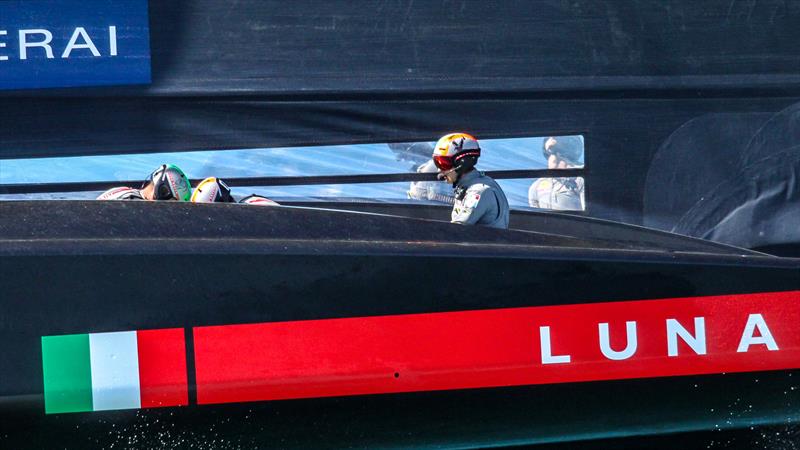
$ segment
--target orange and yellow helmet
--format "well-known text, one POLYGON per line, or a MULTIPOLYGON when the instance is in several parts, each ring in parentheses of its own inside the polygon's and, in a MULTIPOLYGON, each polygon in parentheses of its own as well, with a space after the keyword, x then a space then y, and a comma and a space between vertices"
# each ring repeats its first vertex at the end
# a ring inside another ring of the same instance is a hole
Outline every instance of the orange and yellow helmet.
POLYGON ((464 173, 475 165, 480 154, 481 150, 478 142, 476 138, 468 133, 450 133, 440 138, 436 144, 433 151, 433 159, 434 163, 439 170, 444 171, 454 169, 459 173, 464 173))

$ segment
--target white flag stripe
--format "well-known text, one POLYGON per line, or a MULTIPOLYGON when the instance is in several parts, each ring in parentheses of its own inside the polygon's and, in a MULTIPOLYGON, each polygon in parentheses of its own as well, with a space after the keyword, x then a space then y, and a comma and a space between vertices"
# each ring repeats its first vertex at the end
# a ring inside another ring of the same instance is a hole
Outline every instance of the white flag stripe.
POLYGON ((89 334, 90 342, 90 352, 93 411, 140 408, 141 404, 139 374, 137 336, 135 330, 126 332, 98 333, 89 334))

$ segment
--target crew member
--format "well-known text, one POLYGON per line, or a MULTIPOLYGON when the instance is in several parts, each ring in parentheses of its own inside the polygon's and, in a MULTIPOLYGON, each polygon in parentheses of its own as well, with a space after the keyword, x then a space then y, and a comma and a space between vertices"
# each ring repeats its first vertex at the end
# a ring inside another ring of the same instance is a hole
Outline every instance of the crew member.
MULTIPOLYGON (((425 200, 448 204, 454 204, 454 199, 452 189, 448 188, 444 183, 433 181, 416 181, 410 183, 409 189, 407 195, 409 199, 420 200, 425 200)), ((417 173, 435 173, 438 171, 435 164, 432 160, 428 160, 416 169, 417 173)))
MULTIPOLYGON (((228 203, 237 203, 236 199, 231 195, 231 190, 224 181, 215 177, 208 177, 199 183, 192 194, 191 201, 195 203, 211 203, 215 202, 228 203)), ((241 199, 238 203, 261 206, 276 206, 280 204, 265 197, 254 194, 241 199)))
POLYGON ((266 197, 255 194, 252 194, 241 199, 238 203, 243 204, 259 206, 279 206, 280 204, 266 197))
POLYGON ((215 177, 208 177, 201 181, 194 190, 191 196, 191 202, 198 203, 210 203, 214 202, 231 203, 235 203, 235 200, 231 194, 231 189, 221 180, 215 177))
POLYGON ((509 220, 509 207, 507 199, 501 187, 491 178, 476 170, 475 166, 480 156, 480 148, 477 139, 466 133, 451 133, 440 138, 433 151, 433 162, 439 170, 438 178, 452 184, 454 191, 454 204, 451 216, 451 222, 461 224, 474 224, 498 228, 508 228, 509 220))
MULTIPOLYGON (((584 178, 558 177, 560 178, 539 178, 529 187, 528 198, 529 206, 536 208, 559 210, 584 210, 585 203, 584 198, 584 178)), ((580 136, 561 136, 545 138, 542 148, 543 155, 547 160, 549 169, 563 169, 579 167, 583 149, 583 144, 580 136)))
POLYGON ((145 180, 140 189, 136 189, 124 186, 110 189, 96 198, 99 200, 166 200, 189 201, 191 192, 191 187, 188 179, 184 173, 178 166, 171 164, 162 164, 145 180))

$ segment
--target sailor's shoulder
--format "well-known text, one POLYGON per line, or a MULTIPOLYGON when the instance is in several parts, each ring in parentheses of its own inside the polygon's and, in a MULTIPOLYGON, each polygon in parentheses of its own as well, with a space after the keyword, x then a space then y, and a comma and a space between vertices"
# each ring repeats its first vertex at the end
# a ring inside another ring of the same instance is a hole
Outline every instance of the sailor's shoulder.
POLYGON ((494 187, 490 184, 485 183, 477 182, 466 187, 466 193, 483 193, 494 189, 494 187))
POLYGON ((126 186, 121 186, 112 188, 104 192, 99 196, 98 195, 97 200, 144 200, 140 190, 131 188, 126 186))
POLYGON ((270 199, 256 194, 253 194, 248 196, 241 199, 238 203, 243 204, 262 206, 280 206, 280 204, 270 199))
POLYGON ((553 187, 553 180, 550 178, 538 178, 531 186, 535 189, 549 189, 553 187))
POLYGON ((463 187, 469 191, 483 191, 494 188, 496 182, 492 178, 485 175, 481 172, 479 172, 474 176, 469 178, 462 183, 463 187))
POLYGON ((478 182, 467 187, 464 196, 464 204, 468 207, 475 207, 480 203, 482 199, 496 197, 498 188, 490 184, 478 182))

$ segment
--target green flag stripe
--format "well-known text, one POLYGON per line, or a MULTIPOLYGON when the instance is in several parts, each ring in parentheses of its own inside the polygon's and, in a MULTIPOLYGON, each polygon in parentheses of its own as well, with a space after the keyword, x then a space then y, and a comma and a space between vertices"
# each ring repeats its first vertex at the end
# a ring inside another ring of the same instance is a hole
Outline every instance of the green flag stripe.
POLYGON ((44 379, 45 413, 54 413, 92 411, 93 406, 92 395, 90 356, 90 345, 88 333, 74 335, 48 336, 42 337, 42 350, 44 379))

